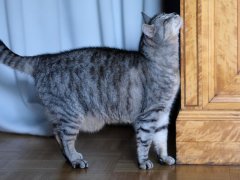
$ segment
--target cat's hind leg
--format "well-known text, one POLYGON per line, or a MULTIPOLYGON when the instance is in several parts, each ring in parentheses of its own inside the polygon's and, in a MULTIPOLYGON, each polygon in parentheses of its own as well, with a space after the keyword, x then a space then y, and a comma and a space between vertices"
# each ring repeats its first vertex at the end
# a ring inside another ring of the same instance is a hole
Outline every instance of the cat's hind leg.
MULTIPOLYGON (((88 166, 88 162, 84 160, 82 154, 76 151, 75 144, 77 137, 77 136, 79 132, 79 128, 78 128, 73 125, 59 124, 59 128, 58 126, 55 130, 55 136, 61 148, 63 154, 67 160, 71 165, 74 168, 87 168, 88 166)), ((61 122, 65 120, 61 119, 60 122, 61 122)))
POLYGON ((63 154, 67 160, 71 165, 74 168, 87 168, 88 166, 88 162, 84 160, 82 154, 76 151, 75 144, 80 127, 80 117, 78 116, 74 117, 74 115, 66 115, 61 114, 60 116, 59 112, 56 116, 52 115, 51 117, 55 117, 55 119, 53 123, 54 130, 54 134, 56 139, 59 144, 63 154))

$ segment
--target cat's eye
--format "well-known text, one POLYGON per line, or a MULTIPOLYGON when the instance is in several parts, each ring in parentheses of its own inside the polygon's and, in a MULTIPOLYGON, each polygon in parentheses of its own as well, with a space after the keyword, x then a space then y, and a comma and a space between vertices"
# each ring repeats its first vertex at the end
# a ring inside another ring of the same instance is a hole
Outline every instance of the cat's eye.
POLYGON ((163 24, 166 24, 168 22, 169 18, 167 18, 163 20, 163 24))

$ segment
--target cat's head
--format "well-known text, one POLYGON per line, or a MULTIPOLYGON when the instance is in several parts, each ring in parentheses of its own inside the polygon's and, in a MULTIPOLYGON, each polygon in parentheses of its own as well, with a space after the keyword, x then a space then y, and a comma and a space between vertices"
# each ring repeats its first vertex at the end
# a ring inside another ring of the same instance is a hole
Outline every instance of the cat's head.
POLYGON ((142 27, 142 31, 145 37, 146 36, 148 37, 146 38, 152 39, 155 43, 160 44, 166 42, 172 42, 176 40, 178 40, 179 31, 182 25, 183 24, 182 19, 179 15, 175 13, 165 14, 161 14, 157 15, 152 18, 143 13, 142 13, 144 21, 144 23, 142 27))

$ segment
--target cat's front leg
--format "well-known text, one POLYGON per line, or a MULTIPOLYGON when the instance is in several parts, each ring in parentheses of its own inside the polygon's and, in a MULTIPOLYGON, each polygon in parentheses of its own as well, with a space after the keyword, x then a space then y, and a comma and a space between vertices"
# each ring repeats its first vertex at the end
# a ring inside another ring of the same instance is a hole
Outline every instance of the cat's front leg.
POLYGON ((160 163, 165 163, 163 164, 171 165, 175 164, 175 159, 168 155, 167 141, 168 139, 168 128, 169 116, 169 112, 164 112, 160 114, 160 117, 157 123, 156 122, 156 127, 153 139, 153 143, 155 147, 155 149, 157 153, 160 163))
POLYGON ((137 150, 138 160, 139 168, 144 169, 149 169, 153 168, 153 163, 148 158, 149 150, 151 146, 152 142, 152 134, 151 130, 141 127, 139 128, 138 128, 136 132, 137 140, 137 150))
POLYGON ((144 169, 149 169, 153 168, 153 163, 148 159, 149 151, 150 148, 152 143, 155 131, 156 124, 159 116, 159 110, 152 110, 145 113, 137 118, 134 124, 135 131, 136 131, 137 151, 138 158, 139 168, 144 169))

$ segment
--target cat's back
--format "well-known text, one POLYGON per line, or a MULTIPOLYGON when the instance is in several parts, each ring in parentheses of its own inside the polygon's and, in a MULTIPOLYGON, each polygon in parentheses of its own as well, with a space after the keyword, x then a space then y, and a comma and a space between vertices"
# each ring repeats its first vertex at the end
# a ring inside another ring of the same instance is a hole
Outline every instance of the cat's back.
POLYGON ((68 71, 72 71, 78 69, 82 69, 82 72, 87 71, 92 74, 94 74, 96 68, 103 70, 115 68, 115 71, 120 68, 124 68, 126 70, 130 68, 138 66, 142 62, 144 61, 144 57, 140 53, 136 51, 129 51, 113 48, 102 48, 98 47, 96 48, 86 48, 76 49, 59 53, 53 54, 46 54, 39 56, 39 60, 38 64, 35 69, 35 74, 43 73, 44 74, 54 72, 68 71))

